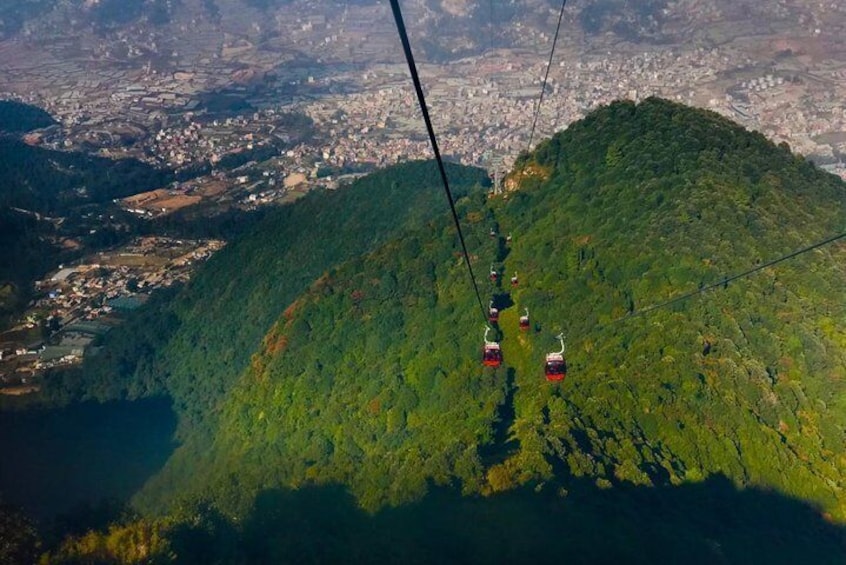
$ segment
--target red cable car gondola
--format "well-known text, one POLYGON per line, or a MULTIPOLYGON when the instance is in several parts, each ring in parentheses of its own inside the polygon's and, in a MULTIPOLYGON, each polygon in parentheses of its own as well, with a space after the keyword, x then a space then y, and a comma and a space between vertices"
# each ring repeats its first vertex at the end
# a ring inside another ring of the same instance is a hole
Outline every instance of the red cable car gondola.
POLYGON ((520 317, 519 322, 519 329, 522 331, 528 331, 530 325, 530 321, 528 308, 526 308, 524 315, 520 317))
POLYGON ((498 368, 502 363, 502 352, 499 343, 495 342, 491 342, 486 339, 490 328, 486 326, 484 341, 484 347, 482 360, 483 366, 498 368))
POLYGON ((558 337, 561 342, 561 350, 558 352, 549 353, 546 355, 545 370, 545 376, 548 381, 555 382, 565 380, 567 368, 566 360, 564 356, 564 337, 560 333, 558 337))
POLYGON ((497 271, 495 270, 493 265, 491 265, 489 275, 490 281, 495 283, 497 281, 498 275, 497 271))
POLYGON ((499 313, 498 309, 494 307, 493 301, 491 301, 489 307, 489 316, 488 318, 491 323, 497 323, 499 318, 499 313))
POLYGON ((512 276, 510 280, 511 284, 512 287, 516 287, 519 285, 519 281, 517 273, 515 272, 513 276, 512 276))

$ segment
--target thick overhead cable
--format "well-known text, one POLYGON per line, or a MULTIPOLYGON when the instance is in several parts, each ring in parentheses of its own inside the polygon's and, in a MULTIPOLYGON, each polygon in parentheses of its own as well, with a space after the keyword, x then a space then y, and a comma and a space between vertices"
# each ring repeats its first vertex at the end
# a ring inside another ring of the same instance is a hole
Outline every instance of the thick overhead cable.
POLYGON ((535 112, 530 133, 527 151, 531 150, 533 138, 545 91, 556 45, 567 0, 563 0, 561 8, 559 13, 557 25, 544 78, 538 101, 536 105, 535 112))
POLYGON ((846 231, 813 244, 744 271, 731 276, 725 276, 717 282, 708 285, 702 286, 696 290, 683 294, 663 302, 633 311, 627 315, 612 321, 612 324, 650 313, 712 290, 724 287, 729 283, 749 276, 759 271, 822 247, 846 237, 846 231))
POLYGON ((483 303, 473 270, 451 191, 449 187, 446 171, 439 149, 434 131, 429 115, 421 83, 419 78, 399 5, 398 0, 390 0, 395 20, 411 75, 420 107, 440 173, 445 192, 449 203, 453 219, 456 227, 465 261, 481 312, 486 324, 488 320, 487 312, 483 303))

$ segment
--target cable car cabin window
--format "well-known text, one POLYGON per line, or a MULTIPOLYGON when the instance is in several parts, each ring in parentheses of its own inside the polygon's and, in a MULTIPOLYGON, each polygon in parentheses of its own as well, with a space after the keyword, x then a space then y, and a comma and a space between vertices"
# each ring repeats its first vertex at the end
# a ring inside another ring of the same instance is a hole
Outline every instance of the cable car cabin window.
POLYGON ((483 353, 483 365, 491 367, 499 367, 502 362, 502 353, 498 345, 492 346, 486 346, 483 353))
POLYGON ((551 381, 558 381, 563 380, 566 376, 566 361, 562 359, 547 359, 545 367, 545 374, 547 379, 551 381))

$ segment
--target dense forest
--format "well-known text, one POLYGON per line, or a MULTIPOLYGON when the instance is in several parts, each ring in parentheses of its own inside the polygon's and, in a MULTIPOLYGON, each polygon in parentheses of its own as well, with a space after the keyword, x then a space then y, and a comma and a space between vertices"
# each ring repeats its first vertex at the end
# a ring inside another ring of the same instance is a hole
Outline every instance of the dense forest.
MULTIPOLYGON (((341 191, 311 192, 294 205, 276 209, 213 257, 175 300, 159 298, 107 338, 103 353, 85 367, 85 385, 75 383, 77 376, 71 374, 47 383, 47 395, 61 402, 77 393, 92 399, 131 398, 163 393, 172 395, 188 421, 194 424, 214 415, 214 408, 246 367, 268 329, 283 311, 331 266, 355 258, 391 241, 410 226, 421 226, 442 215, 442 196, 437 170, 432 163, 415 162, 372 174, 341 191)), ((490 182, 483 170, 448 167, 458 196, 490 182)))
POLYGON ((3 190, 0 194, 0 206, 14 206, 49 215, 66 213, 70 208, 84 204, 101 203, 165 185, 172 180, 172 172, 158 169, 134 159, 113 160, 75 152, 61 152, 30 146, 16 140, 0 138, 0 177, 3 181, 3 190))
POLYGON ((0 100, 0 132, 13 133, 28 132, 36 129, 48 127, 56 123, 50 114, 43 110, 34 106, 10 100, 0 100))
POLYGON ((202 548, 224 561, 262 562, 338 556, 432 562, 442 556, 425 534, 444 541, 446 556, 472 562, 523 554, 547 561, 566 553, 578 560, 784 561, 814 554, 817 561, 838 561, 846 550, 845 521, 846 344, 845 245, 833 244, 683 302, 650 311, 651 307, 842 231, 845 185, 798 156, 712 113, 652 98, 639 104, 619 102, 598 110, 519 158, 502 198, 485 194, 483 171, 450 166, 449 172, 482 295, 502 309, 496 332, 506 363, 494 370, 479 363, 484 324, 432 163, 412 163, 376 173, 339 192, 316 193, 270 214, 208 262, 188 286, 161 299, 107 337, 104 350, 79 373, 48 380, 44 401, 170 396, 179 415, 179 448, 132 501, 145 517, 125 517, 106 530, 70 539, 52 554, 57 563, 99 555, 130 563, 113 548, 155 547, 159 558, 189 561, 202 548), (544 353, 557 349, 558 332, 566 334, 569 375, 560 385, 544 380, 544 353), (453 515, 452 531, 429 526, 420 536, 398 532, 453 515), (516 322, 528 307, 532 329, 521 333, 516 322), (494 283, 485 278, 490 265, 501 275, 494 283), (305 524, 302 537, 284 533, 305 524), (332 539, 320 539, 331 523, 332 539))
MULTIPOLYGON (((420 498, 431 484, 460 483, 465 493, 495 492, 521 485, 554 483, 567 475, 592 477, 600 484, 681 484, 721 472, 742 486, 767 486, 818 504, 838 518, 845 517, 840 481, 846 413, 842 404, 843 346, 842 246, 833 246, 698 300, 616 323, 620 317, 838 232, 844 223, 843 184, 787 151, 710 113, 652 100, 639 105, 618 103, 596 113, 545 143, 519 163, 512 179, 522 186, 507 199, 486 203, 482 192, 471 193, 460 202, 478 272, 492 262, 524 279, 516 290, 492 286, 484 291, 506 306, 501 320, 506 367, 492 373, 481 371, 476 354, 483 329, 447 217, 438 216, 423 229, 411 227, 369 252, 322 264, 308 290, 290 299, 237 383, 221 385, 219 366, 230 379, 238 367, 230 348, 255 349, 231 339, 245 330, 225 330, 216 309, 236 311, 240 319, 256 320, 252 310, 216 298, 203 308, 218 322, 202 333, 219 332, 228 343, 215 344, 184 323, 209 370, 192 370, 191 389, 232 391, 217 398, 205 392, 201 406, 220 415, 212 433, 191 434, 161 475, 139 496, 139 503, 164 509, 174 487, 219 493, 233 511, 245 506, 256 488, 339 482, 348 485, 363 506, 370 509, 420 498), (543 353, 555 348, 558 331, 567 333, 573 378, 560 388, 549 386, 540 374, 543 353), (516 315, 525 307, 535 314, 536 331, 526 335, 516 331, 516 315), (487 236, 492 225, 514 237, 510 246, 487 236)), ((250 264, 279 259, 286 247, 267 246, 269 227, 241 243, 262 241, 250 264)), ((238 278, 232 271, 213 288, 235 290, 238 278)), ((186 362, 192 346, 164 353, 186 362)), ((222 255, 214 268, 244 267, 222 255)), ((182 384, 173 371, 156 371, 170 376, 169 391, 182 384)), ((266 304, 268 292, 247 295, 266 304)))

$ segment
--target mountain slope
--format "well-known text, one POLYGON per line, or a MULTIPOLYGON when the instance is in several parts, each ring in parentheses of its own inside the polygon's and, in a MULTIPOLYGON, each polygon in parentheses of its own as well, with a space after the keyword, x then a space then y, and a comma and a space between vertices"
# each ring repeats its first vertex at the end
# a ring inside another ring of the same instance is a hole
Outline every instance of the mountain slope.
MULTIPOLYGON (((183 428, 195 426, 216 415, 217 407, 250 362, 250 357, 276 319, 311 283, 337 264, 372 250, 408 227, 425 223, 428 218, 441 215, 445 205, 438 174, 433 163, 414 162, 368 176, 341 191, 310 194, 270 215, 246 235, 215 255, 198 273, 174 301, 162 301, 108 335, 104 353, 85 366, 85 385, 69 384, 70 390, 84 390, 86 398, 136 397, 163 393, 171 395, 181 412, 183 428)), ((489 180, 483 170, 449 166, 458 196, 479 188, 489 180)), ((54 389, 63 384, 54 382, 54 389)))
POLYGON ((548 171, 547 182, 526 181, 527 189, 502 206, 501 223, 521 240, 507 260, 508 267, 528 274, 514 298, 569 333, 573 378, 558 399, 523 375, 542 358, 533 343, 504 342, 505 355, 518 368, 515 437, 552 461, 563 461, 571 474, 642 483, 697 481, 712 473, 724 473, 737 484, 767 486, 816 503, 843 518, 844 431, 846 418, 843 402, 844 344, 843 244, 835 244, 733 284, 714 294, 615 323, 623 315, 696 289, 844 230, 844 184, 789 153, 715 115, 651 99, 637 106, 621 102, 593 115, 549 141, 517 169, 548 171))
MULTIPOLYGON (((245 374, 224 401, 212 449, 192 435, 164 474, 164 481, 186 480, 196 467, 207 469, 202 478, 191 483, 216 490, 223 484, 238 484, 231 494, 239 507, 247 507, 257 486, 270 486, 284 476, 286 485, 308 481, 352 483, 362 503, 373 509, 389 501, 396 504, 424 494, 427 480, 447 485, 456 475, 467 479, 466 491, 477 492, 482 468, 477 447, 491 442, 497 406, 506 399, 505 382, 490 375, 480 380, 475 350, 482 332, 478 309, 469 309, 465 270, 447 217, 421 229, 408 231, 371 253, 350 260, 329 271, 289 306, 267 335, 245 374), (235 461, 248 461, 250 479, 241 474, 235 461), (455 335, 456 327, 478 330, 455 335)), ((154 480, 151 498, 162 486, 154 480)), ((166 506, 169 493, 160 503, 166 506)))
POLYGON ((4 182, 0 196, 0 206, 14 206, 45 214, 61 215, 73 208, 92 203, 103 203, 164 185, 171 181, 173 176, 171 172, 158 169, 133 159, 114 160, 80 153, 55 151, 31 146, 10 138, 0 137, 0 177, 4 182))
MULTIPOLYGON (((484 370, 477 361, 483 325, 447 216, 401 226, 360 254, 339 255, 304 293, 281 281, 288 304, 221 407, 215 426, 192 432, 167 466, 138 496, 143 507, 162 509, 179 493, 210 496, 228 510, 244 510, 260 489, 316 483, 345 483, 367 509, 419 498, 430 483, 457 485, 466 493, 490 493, 525 485, 566 487, 577 477, 591 478, 602 489, 616 484, 677 485, 721 473, 737 485, 770 488, 813 503, 841 521, 846 515, 843 504, 846 350, 843 244, 833 244, 699 298, 629 318, 643 309, 843 230, 845 186, 788 151, 711 113, 651 98, 639 105, 623 102, 598 110, 520 160, 508 183, 516 191, 488 203, 472 195, 459 203, 478 275, 492 262, 520 275, 520 285, 512 289, 484 282, 482 291, 499 302, 506 366, 484 370), (555 349, 558 331, 568 334, 570 377, 560 385, 547 384, 541 372, 544 352, 555 349), (516 321, 525 306, 533 313, 534 331, 520 333, 516 321), (491 224, 514 239, 487 238, 491 224)), ((280 253, 263 243, 271 232, 256 233, 209 270, 195 292, 224 285, 213 273, 259 264, 280 253)), ((218 294, 212 302, 215 313, 234 308, 249 326, 252 314, 218 294)), ((267 280, 251 287, 251 304, 267 300, 267 280)))
POLYGON ((0 132, 7 133, 22 133, 41 128, 46 128, 57 123, 47 112, 40 108, 19 102, 10 100, 0 100, 0 132))

